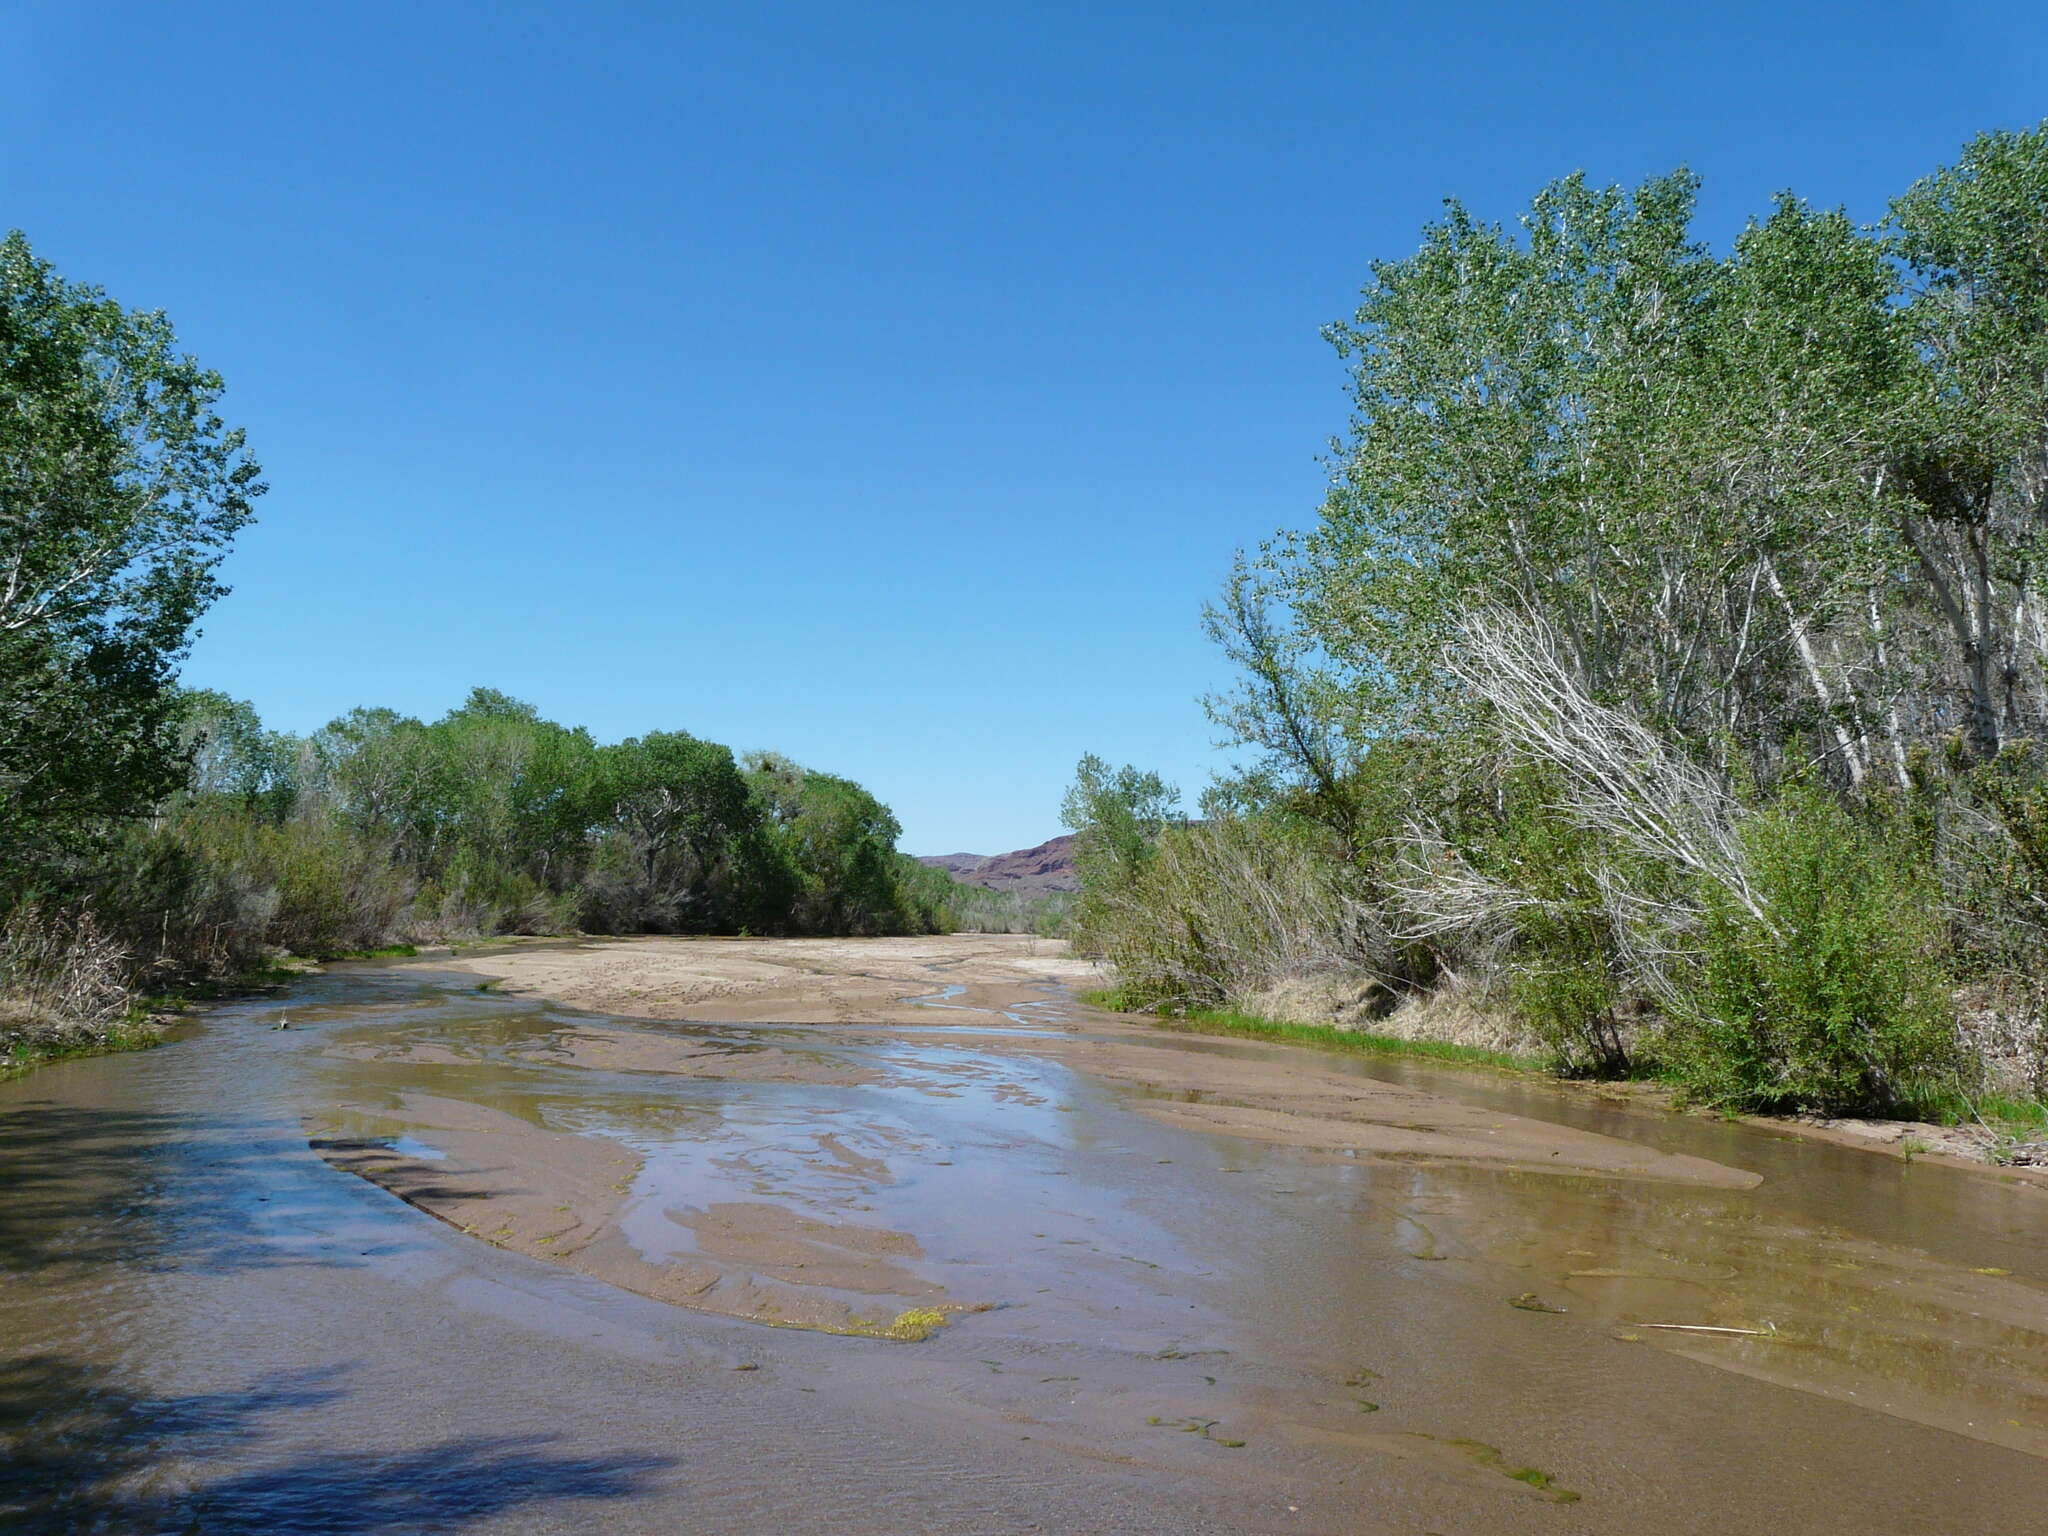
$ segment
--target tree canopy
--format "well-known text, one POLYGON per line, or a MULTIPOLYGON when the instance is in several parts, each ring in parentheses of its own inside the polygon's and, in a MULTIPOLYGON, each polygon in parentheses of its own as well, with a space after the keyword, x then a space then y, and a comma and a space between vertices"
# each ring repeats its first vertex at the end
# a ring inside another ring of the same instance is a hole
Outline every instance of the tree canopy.
POLYGON ((187 767, 173 678, 201 613, 221 592, 215 569, 263 488, 242 436, 215 413, 223 381, 181 351, 163 314, 127 310, 98 289, 62 279, 17 232, 0 241, 0 859, 17 878, 113 819, 144 813, 183 781, 187 767))
POLYGON ((1373 263, 1355 312, 1326 331, 1347 369, 1351 411, 1316 519, 1240 560, 1207 621, 1241 676, 1210 712, 1251 758, 1203 796, 1206 823, 1167 829, 1132 817, 1102 763, 1085 759, 1069 807, 1091 859, 1076 914, 1082 942, 1116 962, 1128 997, 1180 1005, 1251 1000, 1299 985, 1365 998, 1479 987, 1572 1070, 1618 1071, 1655 1059, 1719 1103, 1886 1107, 1956 1084, 1972 1052, 1984 1084, 2048 1095, 2048 592, 2048 126, 1984 134, 1898 197, 1880 225, 1785 194, 1718 252, 1694 233, 1697 180, 1683 170, 1622 189, 1567 176, 1502 225, 1451 202, 1407 257, 1373 263), (1966 1047, 1956 1008, 1962 985, 2019 1045, 1966 1047))

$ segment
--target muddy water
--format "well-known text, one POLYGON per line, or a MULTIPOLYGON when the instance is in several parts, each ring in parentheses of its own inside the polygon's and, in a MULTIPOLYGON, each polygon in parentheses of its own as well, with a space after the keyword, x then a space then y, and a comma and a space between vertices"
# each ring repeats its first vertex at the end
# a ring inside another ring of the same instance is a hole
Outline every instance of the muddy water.
MULTIPOLYGON (((193 1037, 144 1055, 65 1064, 0 1087, 1 1525, 11 1531, 622 1531, 2028 1532, 2048 1525, 2048 1195, 2015 1182, 1621 1105, 1514 1079, 1348 1057, 1319 1064, 1760 1174, 1746 1189, 1294 1148, 1160 1121, 1190 1095, 1075 1070, 1076 1050, 1107 1024, 1053 995, 992 1015, 934 973, 920 1027, 635 1024, 478 991, 475 976, 362 970, 309 980, 286 999, 219 1010, 193 1037), (909 1311, 944 1319, 924 1343, 842 1336, 909 1311), (662 1301, 627 1288, 670 1274, 691 1277, 662 1301)), ((1175 1037, 1165 1049, 1245 1064, 1298 1058, 1277 1048, 1175 1037)))

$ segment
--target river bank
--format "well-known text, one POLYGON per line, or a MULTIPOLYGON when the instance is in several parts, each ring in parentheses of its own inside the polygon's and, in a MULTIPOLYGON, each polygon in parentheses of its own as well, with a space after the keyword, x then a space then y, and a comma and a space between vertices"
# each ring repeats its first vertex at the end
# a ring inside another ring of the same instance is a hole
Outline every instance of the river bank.
POLYGON ((0 1014, 0 1082, 51 1063, 93 1055, 147 1049, 161 1042, 169 1020, 163 1017, 147 1017, 96 1025, 48 1018, 0 1014))
MULTIPOLYGON (((1427 1036, 1390 1036, 1363 1029, 1230 1012, 1197 1010, 1161 1016, 1147 1012, 1122 1016, 1143 1019, 1149 1027, 1209 1035, 1267 1040, 1320 1049, 1409 1057, 1536 1076, 1563 1089, 1626 1100, 1669 1112, 1712 1114, 1719 1112, 1686 1103, 1679 1089, 1653 1079, 1603 1079, 1560 1077, 1535 1056, 1427 1036)), ((1997 1127, 1980 1121, 1963 1124, 1896 1118, 1831 1117, 1815 1114, 1750 1114, 1722 1116, 1763 1129, 1809 1136, 1908 1160, 1924 1157, 1962 1167, 1996 1166, 2048 1189, 2048 1168, 2040 1165, 2039 1123, 2029 1120, 1997 1127)), ((1115 1012, 1122 1006, 1114 988, 1082 992, 1083 1001, 1115 1012)))

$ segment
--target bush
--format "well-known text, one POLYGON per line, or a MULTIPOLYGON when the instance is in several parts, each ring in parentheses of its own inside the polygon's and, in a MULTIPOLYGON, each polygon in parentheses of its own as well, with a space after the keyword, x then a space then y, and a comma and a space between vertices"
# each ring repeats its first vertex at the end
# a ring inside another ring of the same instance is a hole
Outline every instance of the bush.
POLYGON ((1076 953, 1106 957, 1133 914, 1145 905, 1139 891, 1162 834, 1172 821, 1180 792, 1156 775, 1128 765, 1114 770, 1103 760, 1090 753, 1082 758, 1062 806, 1062 822, 1075 832, 1074 857, 1082 888, 1072 911, 1071 930, 1076 953))
POLYGON ((1356 864, 1337 856, 1333 833, 1279 812, 1247 817, 1225 816, 1163 831, 1145 861, 1124 866, 1122 884, 1089 888, 1086 916, 1089 947, 1109 964, 1132 1007, 1208 1008, 1239 1003, 1290 979, 1341 976, 1378 989, 1400 969, 1400 954, 1356 864))
POLYGON ((1933 821, 1936 862, 1950 907, 1959 978, 2010 993, 2038 994, 2048 986, 2048 776, 2038 744, 2022 742, 2008 745, 1993 762, 1957 773, 1946 782, 1923 770, 1918 798, 1933 821))
POLYGON ((1682 981, 1662 1052, 1691 1097, 1723 1107, 1759 1110, 1809 1109, 1834 1114, 1894 1112, 1951 1081, 1958 1062, 1951 976, 1938 894, 1911 839, 1886 838, 1884 826, 1864 825, 1819 791, 1795 787, 1745 821, 1741 833, 1757 911, 1719 887, 1704 893, 1703 955, 1682 981))
POLYGON ((1042 937, 1058 937, 1063 932, 1073 901, 1071 894, 1057 891, 1031 894, 1015 891, 999 891, 961 882, 943 868, 926 865, 906 854, 897 856, 897 881, 908 931, 931 933, 968 932, 1030 934, 1042 937))
POLYGON ((95 912, 131 955, 150 985, 229 977, 257 968, 278 947, 315 957, 377 947, 395 936, 414 887, 410 876, 392 862, 387 845, 321 817, 279 822, 224 804, 183 807, 154 828, 131 830, 80 877, 95 912))
POLYGON ((1548 786, 1535 773, 1523 772, 1509 787, 1506 812, 1488 850, 1493 875, 1525 898, 1514 914, 1506 991, 1513 1008, 1567 1074, 1619 1075, 1629 1070, 1629 1052, 1619 1018, 1624 995, 1619 948, 1601 888, 1601 867, 1615 863, 1621 855, 1550 808, 1548 786))

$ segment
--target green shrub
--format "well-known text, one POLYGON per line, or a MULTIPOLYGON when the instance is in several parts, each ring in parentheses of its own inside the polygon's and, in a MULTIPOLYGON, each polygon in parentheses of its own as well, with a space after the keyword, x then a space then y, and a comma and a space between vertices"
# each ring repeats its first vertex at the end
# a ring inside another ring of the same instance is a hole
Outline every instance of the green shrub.
MULTIPOLYGON (((2037 998, 2048 989, 2048 764, 2037 742, 2009 743, 1993 762, 1958 772, 1946 781, 1924 772, 1919 799, 1929 807, 1937 829, 1934 841, 1936 862, 1949 904, 1959 980, 1985 985, 2008 998, 2037 998)), ((2028 1012, 2039 1009, 2035 1001, 2021 1004, 2028 1012)))
POLYGON ((1337 856, 1334 833, 1283 812, 1223 816, 1161 831, 1143 863, 1121 872, 1120 883, 1085 887, 1075 922, 1085 913, 1092 950, 1107 962, 1134 1007, 1213 1008, 1238 1004, 1277 984, 1309 978, 1334 978, 1380 991, 1397 966, 1397 948, 1374 905, 1359 893, 1366 883, 1358 864, 1337 856))
POLYGON ((1173 823, 1180 792, 1153 773, 1128 765, 1114 770, 1102 759, 1090 753, 1078 762, 1075 779, 1062 802, 1062 822, 1075 832, 1074 859, 1082 887, 1073 909, 1070 928, 1076 953, 1108 958, 1125 936, 1132 911, 1145 902, 1138 894, 1162 834, 1173 823))
POLYGON ((414 888, 408 873, 393 863, 388 845, 321 816, 278 823, 236 806, 220 803, 184 808, 114 851, 96 882, 95 902, 140 954, 170 976, 215 977, 250 968, 268 947, 282 947, 307 956, 364 950, 389 942, 414 888))
POLYGON ((1707 893, 1702 959, 1683 979, 1663 1052, 1682 1085, 1697 1099, 1732 1109, 1892 1112, 1939 1088, 1955 1070, 1957 1053, 1950 970, 1939 896, 1910 839, 1887 838, 1885 826, 1861 823, 1820 791, 1794 787, 1747 821, 1741 835, 1756 911, 1723 889, 1707 893))
POLYGON ((905 932, 948 933, 966 932, 1032 934, 1041 937, 1060 937, 1074 900, 1069 893, 1057 891, 1034 893, 990 889, 960 881, 944 868, 927 865, 908 855, 897 854, 896 877, 905 932))
POLYGON ((1620 856, 1552 808, 1556 794, 1538 771, 1523 770, 1509 776, 1501 795, 1502 814, 1473 861, 1524 898, 1514 915, 1514 935, 1508 959, 1507 992, 1511 1005, 1553 1056, 1560 1070, 1573 1075, 1621 1075, 1629 1069, 1629 1050, 1618 1018, 1624 995, 1617 938, 1601 892, 1600 864, 1620 856))

